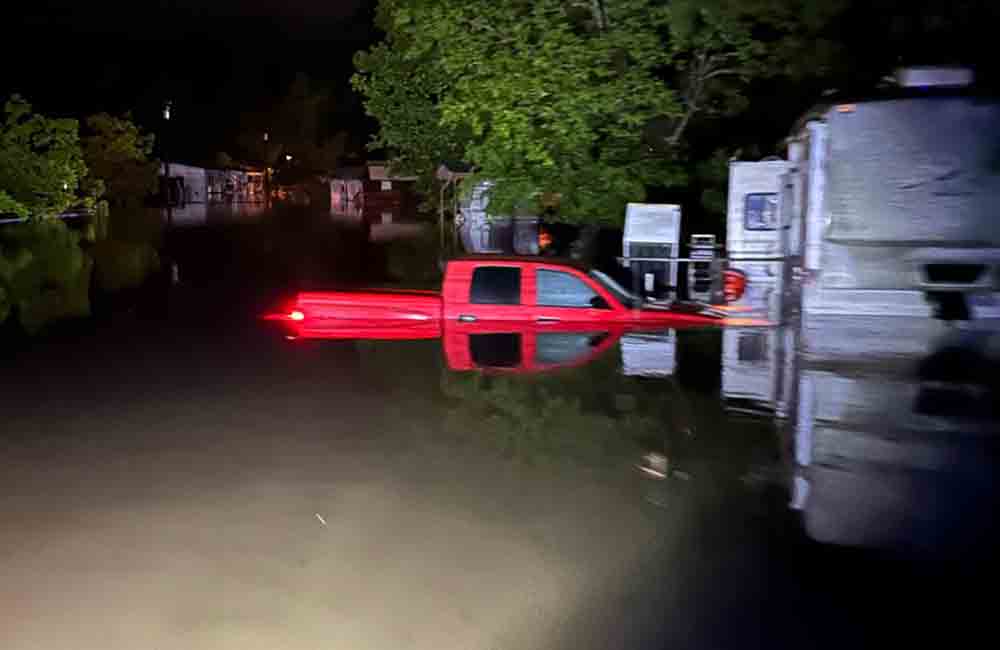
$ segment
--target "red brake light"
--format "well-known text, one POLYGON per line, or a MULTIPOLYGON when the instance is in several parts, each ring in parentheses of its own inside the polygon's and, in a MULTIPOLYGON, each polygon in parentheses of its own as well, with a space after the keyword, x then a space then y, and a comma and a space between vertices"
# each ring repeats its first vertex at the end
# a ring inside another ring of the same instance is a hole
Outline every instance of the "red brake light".
POLYGON ((746 276, 742 272, 735 270, 726 270, 723 274, 723 286, 724 298, 727 303, 735 302, 744 296, 746 288, 746 276))
POLYGON ((304 313, 298 310, 292 310, 288 315, 289 320, 298 322, 303 321, 305 317, 304 313))

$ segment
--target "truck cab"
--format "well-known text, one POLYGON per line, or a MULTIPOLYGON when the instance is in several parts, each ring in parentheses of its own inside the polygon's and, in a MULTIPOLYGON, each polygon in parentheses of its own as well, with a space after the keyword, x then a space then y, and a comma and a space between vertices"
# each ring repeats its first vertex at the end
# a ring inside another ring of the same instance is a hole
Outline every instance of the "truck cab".
POLYGON ((675 325, 709 325, 720 322, 720 315, 711 313, 700 306, 647 302, 633 295, 604 273, 572 262, 533 257, 470 256, 448 262, 442 289, 443 318, 446 323, 530 322, 551 327, 572 323, 591 323, 614 324, 635 328, 668 327, 675 325))

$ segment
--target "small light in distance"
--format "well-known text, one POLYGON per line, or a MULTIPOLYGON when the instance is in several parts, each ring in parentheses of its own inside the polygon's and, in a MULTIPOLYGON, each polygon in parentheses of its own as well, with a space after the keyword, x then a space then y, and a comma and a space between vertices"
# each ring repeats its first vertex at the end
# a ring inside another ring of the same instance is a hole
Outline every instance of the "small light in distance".
POLYGON ((296 321, 296 322, 303 321, 305 317, 304 313, 298 310, 292 310, 288 316, 289 320, 296 321))

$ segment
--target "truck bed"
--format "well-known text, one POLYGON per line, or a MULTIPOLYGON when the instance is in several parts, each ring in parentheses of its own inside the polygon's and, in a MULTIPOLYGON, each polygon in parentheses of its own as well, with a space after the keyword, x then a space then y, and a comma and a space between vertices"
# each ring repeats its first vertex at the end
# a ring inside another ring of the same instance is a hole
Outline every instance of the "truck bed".
POLYGON ((301 338, 373 338, 396 339, 436 338, 441 335, 442 301, 440 293, 431 291, 379 289, 381 290, 301 292, 294 307, 303 317, 297 330, 301 338))

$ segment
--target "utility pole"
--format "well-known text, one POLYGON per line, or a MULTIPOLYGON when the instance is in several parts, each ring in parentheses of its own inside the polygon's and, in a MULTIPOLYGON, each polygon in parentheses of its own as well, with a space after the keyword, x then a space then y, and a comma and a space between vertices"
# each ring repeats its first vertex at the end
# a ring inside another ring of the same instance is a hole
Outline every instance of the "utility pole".
POLYGON ((167 212, 167 228, 172 227, 172 189, 169 157, 167 151, 168 132, 170 123, 172 106, 172 101, 168 100, 164 103, 163 113, 164 125, 161 140, 161 149, 163 153, 164 161, 165 185, 165 196, 167 212))
POLYGON ((269 150, 269 132, 265 131, 263 135, 264 146, 263 150, 264 178, 265 208, 269 209, 271 206, 271 172, 269 150))

